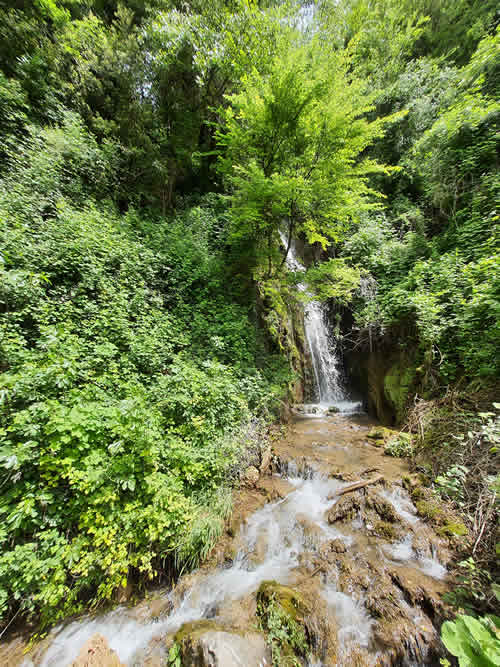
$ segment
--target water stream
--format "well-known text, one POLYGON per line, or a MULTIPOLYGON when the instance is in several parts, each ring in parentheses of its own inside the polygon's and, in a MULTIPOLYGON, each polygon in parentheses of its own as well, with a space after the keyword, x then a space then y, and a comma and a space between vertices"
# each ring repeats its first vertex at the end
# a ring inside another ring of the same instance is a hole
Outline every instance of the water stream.
MULTIPOLYGON (((353 418, 339 415, 318 418, 299 418, 287 439, 275 447, 281 461, 278 473, 267 479, 266 490, 275 485, 286 485, 281 498, 269 503, 263 497, 261 506, 247 516, 234 540, 232 560, 185 575, 173 590, 160 592, 152 600, 133 607, 121 606, 104 615, 84 618, 55 628, 44 643, 17 663, 29 667, 68 667, 76 658, 85 642, 96 633, 103 635, 122 662, 129 667, 166 664, 165 638, 188 622, 210 619, 241 628, 255 628, 255 593, 262 582, 272 580, 297 588, 306 598, 314 599, 321 617, 330 618, 336 647, 335 661, 327 655, 314 655, 308 664, 326 667, 353 664, 355 650, 361 665, 430 665, 421 646, 431 645, 436 636, 429 614, 429 600, 437 596, 447 572, 435 549, 435 538, 428 533, 406 491, 398 483, 405 463, 386 457, 363 441, 370 423, 366 417, 353 418), (389 483, 366 496, 366 506, 355 504, 342 520, 333 522, 328 512, 355 497, 337 493, 351 482, 331 476, 334 462, 345 472, 345 477, 359 476, 369 462, 378 467, 382 466, 389 483), (416 659, 383 662, 385 636, 398 635, 393 626, 401 629, 406 644, 413 637, 425 636, 417 646, 403 649, 409 654, 416 651, 416 659), (381 539, 374 526, 379 518, 369 503, 370 497, 395 511, 398 522, 393 536, 381 539), (379 605, 393 604, 396 598, 398 607, 387 631, 379 616, 379 605), (425 608, 410 599, 416 583, 425 608)), ((243 494, 241 504, 248 502, 243 494)))
MULTIPOLYGON (((103 635, 122 663, 130 667, 139 666, 160 667, 166 660, 166 639, 186 623, 210 618, 240 633, 259 629, 255 611, 255 594, 262 582, 271 580, 294 587, 309 601, 316 634, 314 650, 304 665, 323 667, 358 665, 432 665, 436 633, 433 623, 446 575, 440 543, 418 517, 413 503, 400 481, 406 470, 404 462, 386 457, 366 440, 371 423, 367 416, 351 416, 359 410, 359 404, 350 399, 343 383, 322 304, 312 301, 305 306, 305 330, 314 372, 317 404, 306 406, 295 422, 288 436, 275 445, 274 475, 260 479, 256 489, 239 492, 237 507, 245 509, 250 501, 258 504, 255 510, 247 513, 231 543, 231 556, 183 577, 172 590, 158 592, 137 606, 120 606, 105 614, 78 619, 53 629, 47 639, 24 656, 12 650, 5 664, 29 667, 68 667, 76 659, 84 643, 96 633, 103 635), (339 491, 374 468, 383 472, 385 485, 339 496, 339 491), (328 413, 328 406, 339 408, 339 414, 328 413), (269 503, 269 493, 280 496, 269 503)), ((303 270, 293 243, 288 261, 290 270, 303 270)), ((259 666, 239 655, 230 665, 259 666)))

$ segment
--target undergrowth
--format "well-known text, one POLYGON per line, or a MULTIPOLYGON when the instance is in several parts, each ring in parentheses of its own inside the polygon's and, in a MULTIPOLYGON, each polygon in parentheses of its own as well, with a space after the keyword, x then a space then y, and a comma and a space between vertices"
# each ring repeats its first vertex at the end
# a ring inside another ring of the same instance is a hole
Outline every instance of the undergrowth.
POLYGON ((456 572, 456 586, 447 599, 459 609, 466 609, 473 613, 484 613, 494 609, 496 602, 494 587, 499 575, 498 566, 498 554, 499 544, 498 525, 500 489, 499 463, 500 431, 500 405, 491 401, 491 392, 476 393, 464 391, 448 393, 444 398, 427 401, 419 400, 410 413, 409 425, 415 436, 416 444, 413 460, 414 467, 424 473, 431 485, 435 497, 449 504, 464 523, 471 539, 461 542, 462 548, 457 551, 456 572))

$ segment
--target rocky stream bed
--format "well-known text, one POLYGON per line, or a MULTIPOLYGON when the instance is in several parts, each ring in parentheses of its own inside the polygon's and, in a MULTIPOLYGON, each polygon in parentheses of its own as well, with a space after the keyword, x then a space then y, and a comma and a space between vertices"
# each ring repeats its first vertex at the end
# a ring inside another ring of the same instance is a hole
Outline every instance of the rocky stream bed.
POLYGON ((288 616, 304 642, 299 651, 282 644, 282 665, 339 666, 439 665, 440 646, 438 629, 443 617, 442 595, 446 590, 446 565, 450 558, 445 539, 439 536, 418 516, 412 497, 419 481, 409 474, 405 461, 387 456, 368 434, 374 425, 366 416, 347 416, 340 414, 308 415, 297 413, 286 435, 261 462, 261 470, 250 470, 245 484, 235 495, 235 508, 229 527, 202 568, 180 578, 173 590, 157 591, 135 606, 123 605, 104 615, 84 618, 60 626, 26 653, 26 638, 17 637, 0 647, 0 664, 8 666, 157 666, 169 664, 168 656, 171 646, 182 666, 223 667, 261 667, 273 664, 266 624, 269 605, 288 616))

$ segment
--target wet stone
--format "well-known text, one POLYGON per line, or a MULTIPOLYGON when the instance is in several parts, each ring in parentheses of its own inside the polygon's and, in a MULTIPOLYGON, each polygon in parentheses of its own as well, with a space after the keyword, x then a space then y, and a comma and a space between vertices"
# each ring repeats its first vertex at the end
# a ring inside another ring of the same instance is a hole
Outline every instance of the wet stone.
POLYGON ((182 664, 192 667, 242 667, 264 667, 271 664, 271 656, 265 640, 264 636, 257 632, 240 633, 224 627, 210 621, 201 621, 186 624, 175 634, 175 642, 179 644, 182 664))
POLYGON ((106 639, 101 634, 96 634, 88 640, 82 648, 76 660, 72 663, 71 667, 124 667, 115 652, 111 650, 106 639))
POLYGON ((327 519, 330 524, 336 523, 338 521, 343 521, 354 518, 361 507, 359 492, 354 492, 339 499, 327 513, 327 519))

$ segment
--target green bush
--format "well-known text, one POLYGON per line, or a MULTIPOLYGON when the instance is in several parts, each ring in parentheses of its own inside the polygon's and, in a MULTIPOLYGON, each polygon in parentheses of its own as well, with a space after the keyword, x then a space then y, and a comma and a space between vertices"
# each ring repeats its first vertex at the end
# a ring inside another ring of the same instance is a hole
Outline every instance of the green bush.
POLYGON ((142 219, 133 210, 123 216, 97 199, 106 187, 107 158, 72 115, 62 127, 33 131, 19 148, 0 190, 0 459, 2 477, 0 507, 0 615, 7 620, 19 609, 46 624, 107 600, 129 581, 142 582, 162 574, 166 564, 189 568, 206 556, 221 530, 230 507, 229 487, 246 441, 242 429, 264 402, 279 392, 255 366, 259 342, 249 318, 253 301, 239 302, 226 285, 218 248, 209 241, 219 220, 211 207, 189 211, 154 230, 154 220, 142 219))

